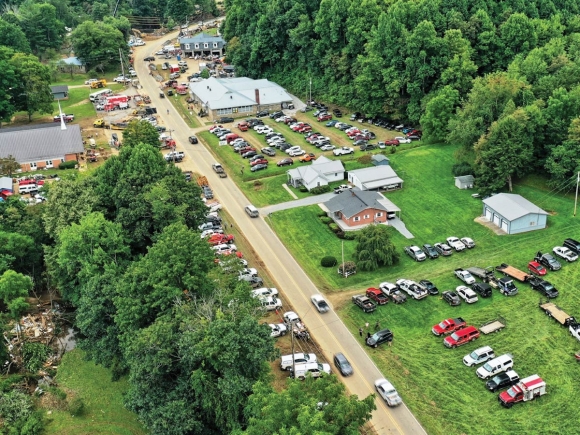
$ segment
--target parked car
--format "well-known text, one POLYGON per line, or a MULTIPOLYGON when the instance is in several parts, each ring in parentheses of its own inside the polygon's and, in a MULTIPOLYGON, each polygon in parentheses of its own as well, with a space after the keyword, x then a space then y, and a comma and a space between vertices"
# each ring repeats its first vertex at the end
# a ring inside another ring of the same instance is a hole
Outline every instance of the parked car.
POLYGON ((467 248, 466 247, 457 237, 448 237, 447 240, 447 244, 458 252, 463 251, 467 248))
POLYGON ((419 283, 423 288, 425 288, 430 295, 436 295, 440 294, 438 289, 431 281, 427 280, 420 280, 419 283))
POLYGON ((536 261, 540 263, 548 268, 552 271, 560 270, 561 266, 560 262, 555 259, 551 254, 547 253, 537 252, 536 257, 535 255, 534 261, 536 261))
POLYGON ((469 354, 464 356, 463 361, 464 364, 469 367, 480 364, 489 360, 490 359, 495 358, 495 354, 493 350, 490 346, 484 346, 474 350, 474 351, 469 354))
POLYGON ((435 259, 439 257, 439 253, 438 252, 432 245, 428 244, 424 244, 423 247, 423 251, 426 255, 428 257, 431 259, 435 259))
POLYGON ((265 147, 267 148, 262 148, 261 151, 264 154, 270 156, 275 156, 275 154, 276 154, 274 149, 269 147, 265 147))
POLYGON ((512 370, 508 370, 495 376, 490 380, 486 382, 486 387, 489 391, 494 392, 504 388, 509 387, 519 382, 519 376, 516 372, 512 370))
POLYGON ((155 61, 155 57, 153 56, 147 56, 149 57, 145 57, 144 60, 144 61, 148 62, 151 61, 155 61))
POLYGON ((269 116, 269 111, 267 110, 263 110, 259 112, 255 115, 257 119, 258 118, 269 116))
POLYGON ((474 242, 471 238, 467 237, 464 237, 460 239, 463 244, 469 249, 471 249, 475 247, 475 243, 474 242))
POLYGON ((270 336, 274 338, 282 336, 284 336, 288 331, 287 327, 283 323, 280 323, 276 324, 269 324, 267 325, 271 328, 271 332, 270 336))
POLYGON ((268 167, 268 165, 266 164, 261 163, 251 167, 251 172, 255 172, 269 168, 268 167))
POLYGON ((320 147, 320 150, 323 151, 330 151, 335 149, 336 147, 334 145, 328 144, 320 147))
POLYGON ((440 255, 444 256, 448 256, 452 255, 452 250, 447 244, 443 243, 436 243, 435 242, 434 247, 440 255))
POLYGON ((424 298, 428 296, 427 290, 412 280, 400 279, 396 281, 397 286, 403 291, 405 292, 414 299, 419 300, 424 298))
POLYGON ((472 289, 482 297, 488 297, 492 296, 492 290, 490 285, 486 283, 479 282, 475 282, 472 286, 472 289))
POLYGON ((477 302, 478 300, 477 294, 470 288, 466 286, 458 286, 456 289, 457 294, 467 303, 469 304, 477 302))
POLYGON ((401 404, 402 400, 394 387, 388 380, 382 378, 375 381, 375 388, 377 392, 385 401, 389 407, 397 406, 401 404))
POLYGON ((322 295, 318 294, 316 294, 311 296, 311 301, 319 313, 325 313, 329 311, 330 307, 322 295))
POLYGON ((401 144, 411 143, 411 139, 406 137, 395 137, 394 139, 398 141, 401 144))
POLYGON ((572 262, 578 260, 578 255, 567 247, 562 247, 558 246, 552 249, 555 255, 569 262, 572 262))
POLYGON ((335 365, 340 372, 343 376, 349 376, 353 374, 353 369, 351 365, 345 356, 341 353, 338 353, 334 355, 333 360, 335 365))
POLYGON ((377 348, 381 344, 392 341, 393 339, 393 333, 388 329, 383 329, 383 330, 376 332, 372 335, 366 339, 366 344, 371 347, 377 348))
POLYGON ((288 153, 288 149, 286 152, 290 155, 288 156, 295 157, 300 156, 306 153, 305 152, 303 149, 301 149, 295 150, 297 149, 293 150, 290 150, 288 153))
POLYGON ((402 293, 398 286, 392 283, 388 282, 383 282, 379 284, 379 287, 383 293, 389 297, 395 304, 400 304, 404 303, 408 299, 406 295, 402 293))
POLYGON ((437 324, 432 327, 432 333, 437 336, 447 335, 459 329, 463 328, 466 324, 465 320, 461 317, 456 318, 449 318, 444 320, 437 324))
POLYGON ((537 261, 530 261, 528 264, 528 270, 532 273, 539 276, 543 276, 547 274, 547 269, 537 261))
POLYGON ((234 122, 234 118, 228 117, 222 117, 217 120, 214 122, 221 124, 225 123, 229 123, 234 122))
POLYGON ((442 291, 442 296, 443 300, 447 302, 450 306, 458 306, 462 303, 459 297, 455 291, 444 291, 443 293, 442 291))
MULTIPOLYGON (((263 158, 257 158, 259 159, 251 160, 250 162, 250 166, 252 167, 257 165, 260 164, 268 165, 268 160, 267 160, 263 158)), ((257 157, 259 156, 254 156, 257 157)))
POLYGON ((423 261, 427 258, 425 253, 417 246, 405 246, 404 249, 405 253, 414 260, 418 262, 423 261))

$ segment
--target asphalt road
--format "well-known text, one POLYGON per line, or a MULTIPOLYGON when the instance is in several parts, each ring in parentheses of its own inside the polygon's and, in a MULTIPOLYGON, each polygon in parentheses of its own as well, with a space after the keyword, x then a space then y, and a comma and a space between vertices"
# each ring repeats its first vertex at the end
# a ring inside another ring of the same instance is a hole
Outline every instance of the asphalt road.
MULTIPOLYGON (((332 355, 337 352, 343 352, 352 364, 355 374, 347 379, 340 376, 350 392, 363 398, 375 392, 374 381, 383 376, 361 346, 362 340, 353 336, 333 310, 325 314, 320 314, 313 308, 309 297, 319 291, 316 287, 264 220, 264 216, 252 220, 243 209, 249 202, 243 193, 230 178, 220 179, 210 167, 215 160, 213 156, 202 144, 192 146, 188 141, 188 136, 201 129, 191 129, 176 112, 167 98, 163 99, 159 98, 159 85, 150 75, 144 58, 159 49, 161 41, 158 46, 150 42, 136 49, 134 65, 145 93, 149 94, 158 114, 172 131, 178 145, 178 149, 186 152, 186 158, 180 166, 184 169, 191 170, 206 176, 217 197, 235 221, 241 232, 252 242, 252 246, 278 284, 285 300, 290 301, 294 309, 306 324, 323 351, 327 360, 332 362, 332 355)), ((376 402, 377 409, 373 414, 371 423, 378 434, 426 434, 424 429, 405 405, 390 409, 377 394, 376 402)), ((388 352, 388 347, 385 345, 372 352, 388 352)), ((163 38, 163 41, 176 37, 175 33, 163 38)))

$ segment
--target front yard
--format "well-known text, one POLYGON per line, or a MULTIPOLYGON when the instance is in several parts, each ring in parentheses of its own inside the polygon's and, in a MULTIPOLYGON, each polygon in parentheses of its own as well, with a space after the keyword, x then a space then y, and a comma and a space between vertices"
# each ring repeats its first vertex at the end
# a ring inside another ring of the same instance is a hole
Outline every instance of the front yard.
MULTIPOLYGON (((392 238, 402 256, 398 265, 373 272, 359 273, 346 279, 340 277, 335 269, 320 268, 320 259, 327 254, 341 259, 341 241, 322 225, 316 216, 320 209, 316 206, 273 213, 270 220, 278 235, 322 291, 329 292, 329 300, 357 338, 358 328, 368 321, 372 326, 377 321, 394 332, 394 346, 368 351, 384 374, 395 384, 408 406, 430 434, 485 434, 532 433, 553 434, 576 433, 577 410, 573 398, 580 376, 573 354, 580 345, 566 330, 538 309, 539 294, 525 284, 519 284, 520 294, 508 299, 495 290, 492 297, 473 304, 452 308, 438 297, 431 296, 425 300, 408 302, 400 306, 389 303, 368 316, 350 303, 350 295, 386 280, 393 282, 399 278, 430 279, 442 290, 453 289, 461 283, 453 275, 454 268, 476 266, 484 267, 505 262, 523 270, 538 250, 549 251, 568 237, 579 237, 579 222, 572 217, 573 198, 545 190, 542 181, 534 178, 523 180, 516 186, 516 191, 550 213, 547 229, 514 236, 497 236, 473 220, 482 213, 482 202, 471 197, 472 191, 462 191, 454 187, 451 169, 456 146, 432 146, 412 149, 389 156, 394 168, 404 181, 404 189, 386 195, 402 210, 401 217, 416 239, 408 240, 393 230, 392 238), (520 404, 508 411, 497 403, 497 395, 489 392, 475 374, 475 368, 467 368, 461 363, 464 355, 483 345, 492 345, 497 355, 510 352, 514 357, 514 369, 522 378, 537 373, 547 382, 549 394, 529 403, 520 404), (441 338, 434 337, 430 330, 434 324, 450 316, 463 316, 471 325, 478 326, 501 315, 507 320, 507 328, 497 334, 482 337, 475 342, 454 350, 444 348, 441 338), (454 253, 451 257, 417 263, 402 253, 406 244, 435 243, 453 235, 472 237, 478 246, 466 253, 454 253)), ((575 290, 580 283, 580 263, 571 263, 546 277, 561 291, 557 304, 570 314, 578 316, 580 312, 580 296, 575 290)), ((345 260, 352 260, 356 242, 344 241, 345 260)))

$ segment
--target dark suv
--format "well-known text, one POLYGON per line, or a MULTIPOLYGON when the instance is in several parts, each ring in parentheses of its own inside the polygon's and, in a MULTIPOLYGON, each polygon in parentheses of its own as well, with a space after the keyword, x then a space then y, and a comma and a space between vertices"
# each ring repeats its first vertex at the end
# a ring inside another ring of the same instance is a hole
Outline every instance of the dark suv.
POLYGON ((343 376, 349 376, 353 374, 353 369, 351 365, 344 355, 342 353, 338 353, 334 355, 334 363, 343 376))
POLYGON ((229 123, 234 122, 234 118, 228 117, 222 117, 218 119, 217 118, 216 123, 220 124, 225 123, 229 123))
POLYGON ((383 329, 383 330, 376 332, 371 336, 366 339, 366 345, 376 348, 381 344, 392 341, 393 339, 393 333, 388 329, 383 329))
POLYGON ((472 285, 472 289, 476 292, 480 294, 481 297, 490 297, 492 294, 492 290, 490 285, 486 283, 478 282, 477 282, 472 285))
POLYGON ((579 255, 580 255, 580 242, 570 238, 568 238, 564 240, 563 246, 571 250, 575 253, 579 255))

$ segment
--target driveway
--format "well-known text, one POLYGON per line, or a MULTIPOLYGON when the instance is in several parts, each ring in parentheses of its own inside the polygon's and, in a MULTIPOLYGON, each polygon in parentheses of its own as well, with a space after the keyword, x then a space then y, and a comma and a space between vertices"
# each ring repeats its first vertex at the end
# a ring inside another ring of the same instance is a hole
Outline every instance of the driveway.
POLYGON ((260 213, 265 216, 271 213, 278 211, 294 208, 306 206, 313 205, 325 202, 335 196, 334 192, 330 192, 323 194, 310 196, 304 198, 264 207, 260 209, 260 213))
MULTIPOLYGON (((142 59, 152 51, 153 42, 147 46, 137 48, 135 65, 145 92, 151 96, 153 105, 157 107, 159 115, 174 132, 172 136, 176 139, 179 149, 185 151, 186 157, 181 167, 205 175, 221 203, 225 205, 240 231, 250 240, 255 251, 276 281, 276 286, 314 333, 327 361, 331 361, 333 353, 342 352, 347 355, 354 369, 354 375, 347 378, 341 378, 350 392, 362 398, 374 393, 374 381, 383 376, 361 346, 362 341, 352 335, 333 310, 323 315, 313 309, 309 297, 319 291, 263 218, 251 219, 245 213, 244 208, 248 201, 244 194, 230 178, 221 179, 210 168, 215 159, 212 154, 202 145, 190 145, 187 138, 192 131, 181 117, 177 115, 168 101, 158 97, 158 85, 148 73, 146 64, 142 59), (167 109, 171 109, 171 114, 167 116, 167 109)), ((378 434, 427 434, 405 405, 392 409, 388 408, 383 400, 376 398, 377 409, 372 415, 371 423, 378 434)), ((387 347, 372 352, 389 353, 387 347)), ((169 35, 166 39, 176 36, 176 32, 169 35)))

